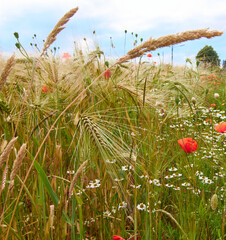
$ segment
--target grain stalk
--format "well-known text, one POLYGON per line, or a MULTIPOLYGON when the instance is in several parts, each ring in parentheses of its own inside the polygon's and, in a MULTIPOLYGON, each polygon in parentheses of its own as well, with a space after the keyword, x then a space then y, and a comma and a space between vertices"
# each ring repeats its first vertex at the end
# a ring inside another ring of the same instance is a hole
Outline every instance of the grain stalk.
POLYGON ((79 177, 84 170, 88 162, 88 160, 86 160, 78 169, 75 174, 71 182, 69 190, 69 198, 71 198, 73 191, 73 189, 76 184, 79 177))
POLYGON ((5 148, 2 153, 0 157, 0 170, 2 166, 5 162, 7 162, 7 160, 9 157, 11 151, 14 145, 17 140, 18 137, 13 137, 6 147, 5 148))
POLYGON ((0 91, 2 90, 4 86, 11 71, 15 60, 15 54, 13 54, 7 61, 5 66, 0 76, 0 91))
POLYGON ((52 43, 56 40, 58 34, 65 28, 64 26, 77 11, 78 9, 78 7, 76 7, 67 12, 58 22, 48 36, 44 44, 43 49, 41 55, 42 56, 43 56, 52 43))
POLYGON ((13 164, 12 170, 10 176, 10 180, 9 189, 11 189, 13 187, 14 183, 14 179, 21 165, 23 159, 26 153, 26 144, 23 144, 20 149, 15 160, 13 164))
POLYGON ((205 28, 205 29, 194 30, 182 32, 183 33, 172 34, 160 37, 157 39, 153 39, 151 36, 149 40, 148 40, 139 45, 128 52, 127 51, 127 55, 119 59, 122 63, 131 59, 142 56, 146 52, 155 50, 159 48, 170 46, 190 40, 201 39, 199 38, 205 37, 209 39, 216 36, 220 36, 224 33, 216 30, 209 31, 208 32, 209 28, 205 28))

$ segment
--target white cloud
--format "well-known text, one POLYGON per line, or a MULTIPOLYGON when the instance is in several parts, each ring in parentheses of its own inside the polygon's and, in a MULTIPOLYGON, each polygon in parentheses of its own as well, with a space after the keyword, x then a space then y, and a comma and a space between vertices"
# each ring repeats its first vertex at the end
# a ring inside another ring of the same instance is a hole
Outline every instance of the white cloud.
MULTIPOLYGON (((102 27, 118 31, 126 29, 130 31, 138 31, 150 29, 155 26, 161 23, 179 22, 178 23, 189 21, 198 26, 205 23, 214 27, 214 21, 220 16, 226 15, 226 0, 160 0, 156 1, 146 0, 78 0, 19 0, 1 0, 0 15, 0 24, 3 24, 11 18, 17 18, 28 12, 40 12, 49 10, 50 16, 54 13, 61 16, 70 9, 77 6, 79 7, 78 16, 80 18, 87 18, 91 19, 96 18, 101 19, 101 23, 102 27)), ((218 19, 217 26, 224 28, 224 26, 218 19)))
MULTIPOLYGON (((160 0, 156 1, 146 0, 111 0, 107 1, 103 0, 97 0, 93 1, 89 0, 80 0, 78 5, 80 5, 81 17, 97 18, 96 17, 103 19, 102 25, 111 29, 121 31, 125 29, 131 31, 146 30, 156 26, 161 23, 166 23, 176 22, 180 23, 188 21, 196 26, 205 23, 212 26, 214 25, 214 20, 219 16, 226 15, 226 1, 224 0, 186 0, 160 0)), ((221 27, 224 27, 223 23, 221 27)))

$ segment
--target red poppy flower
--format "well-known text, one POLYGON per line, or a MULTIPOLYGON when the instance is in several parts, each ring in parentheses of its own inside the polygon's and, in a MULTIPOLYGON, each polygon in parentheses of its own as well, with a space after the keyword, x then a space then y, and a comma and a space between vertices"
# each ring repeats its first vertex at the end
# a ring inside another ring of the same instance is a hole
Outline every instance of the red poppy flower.
POLYGON ((215 104, 211 104, 211 107, 215 107, 217 105, 215 104))
POLYGON ((152 54, 148 53, 150 54, 147 54, 147 57, 152 57, 152 54))
POLYGON ((111 75, 111 73, 108 69, 104 74, 104 76, 103 74, 104 79, 109 79, 111 75))
POLYGON ((221 123, 216 126, 215 125, 215 130, 218 132, 222 133, 226 132, 226 122, 223 122, 221 123))
POLYGON ((206 122, 210 124, 212 124, 212 120, 210 119, 206 119, 206 122))
POLYGON ((46 92, 47 94, 48 91, 45 85, 44 87, 43 85, 42 92, 46 92))
POLYGON ((181 147, 185 152, 190 153, 191 153, 197 150, 197 142, 191 138, 185 138, 178 140, 178 142, 181 147))
POLYGON ((42 91, 43 92, 47 92, 45 93, 49 92, 47 91, 52 92, 52 89, 51 88, 47 86, 43 86, 42 91))
POLYGON ((71 59, 71 55, 68 53, 64 53, 62 57, 62 59, 69 60, 71 59))
POLYGON ((126 240, 120 236, 116 235, 114 235, 113 238, 113 240, 126 240))

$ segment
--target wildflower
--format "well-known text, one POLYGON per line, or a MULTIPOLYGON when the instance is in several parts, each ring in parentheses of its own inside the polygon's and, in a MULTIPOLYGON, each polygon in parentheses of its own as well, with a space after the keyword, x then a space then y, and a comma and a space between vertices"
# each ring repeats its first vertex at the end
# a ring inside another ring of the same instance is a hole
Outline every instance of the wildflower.
POLYGON ((99 179, 95 179, 95 182, 91 181, 90 182, 86 187, 87 188, 98 188, 101 184, 100 185, 100 180, 99 179))
POLYGON ((42 92, 46 92, 47 94, 48 91, 45 85, 44 87, 43 85, 42 92))
POLYGON ((212 119, 206 119, 206 123, 209 124, 207 123, 212 124, 212 119))
POLYGON ((199 171, 196 171, 195 175, 198 176, 202 176, 203 174, 203 172, 202 172, 198 170, 199 171))
POLYGON ((173 189, 177 191, 181 190, 180 189, 180 187, 174 187, 173 189))
POLYGON ((168 184, 165 184, 165 186, 170 188, 173 187, 174 187, 174 185, 170 183, 166 183, 168 184))
POLYGON ((197 150, 197 142, 191 138, 184 138, 179 140, 178 141, 178 142, 182 149, 187 153, 191 153, 197 150))
POLYGON ((211 104, 211 107, 215 107, 217 105, 215 104, 211 104))
POLYGON ((171 171, 177 171, 178 169, 174 167, 172 167, 168 170, 171 171))
POLYGON ((146 205, 142 203, 141 203, 137 205, 137 209, 142 211, 145 210, 146 210, 146 205))
POLYGON ((127 207, 127 203, 124 201, 119 204, 118 209, 125 208, 127 207))
POLYGON ((202 181, 205 185, 205 183, 208 184, 212 184, 214 182, 210 179, 205 179, 202 181))
POLYGON ((130 185, 131 187, 135 189, 136 188, 137 189, 141 187, 141 185, 130 185))
POLYGON ((173 175, 168 175, 164 177, 167 179, 173 178, 173 175))
POLYGON ((175 173, 173 173, 173 177, 178 177, 182 176, 182 174, 177 172, 175 173))
POLYGON ((111 216, 111 212, 109 211, 107 211, 102 214, 106 216, 104 217, 110 217, 111 216))
POLYGON ((218 99, 220 96, 218 93, 215 93, 214 96, 214 98, 218 99))
POLYGON ((202 192, 198 189, 193 189, 192 192, 197 195, 201 193, 202 192))
POLYGON ((221 172, 217 172, 219 173, 215 173, 216 176, 223 177, 226 175, 221 172))
POLYGON ((215 130, 218 132, 222 133, 226 132, 226 122, 223 122, 215 126, 215 130))
POLYGON ((112 73, 108 70, 104 73, 103 77, 105 80, 110 78, 111 74, 112 73))
POLYGON ((45 93, 49 92, 47 91, 52 92, 52 89, 49 87, 44 85, 42 89, 42 92, 47 92, 45 93))
POLYGON ((126 240, 120 236, 116 235, 114 235, 113 238, 113 240, 126 240))
POLYGON ((190 186, 190 183, 186 182, 185 182, 180 185, 188 187, 190 186))
POLYGON ((128 171, 128 166, 122 166, 122 171, 128 171))
MULTIPOLYGON (((152 181, 154 185, 159 186, 161 186, 161 184, 159 180, 157 179, 155 179, 152 181)), ((150 184, 150 181, 149 182, 150 184)))
POLYGON ((147 57, 152 57, 152 54, 148 53, 150 54, 147 54, 147 57))
POLYGON ((62 57, 60 58, 67 60, 71 60, 71 55, 68 53, 64 53, 62 57))

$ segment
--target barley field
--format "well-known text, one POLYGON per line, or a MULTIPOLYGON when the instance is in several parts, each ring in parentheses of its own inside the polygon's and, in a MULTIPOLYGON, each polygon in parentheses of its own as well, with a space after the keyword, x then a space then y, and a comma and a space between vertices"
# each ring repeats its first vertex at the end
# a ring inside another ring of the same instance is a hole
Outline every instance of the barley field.
POLYGON ((150 39, 134 47, 124 56, 118 59, 108 59, 100 47, 87 53, 80 49, 75 49, 72 57, 66 52, 62 58, 51 51, 51 45, 69 20, 79 10, 75 7, 61 18, 47 38, 38 57, 30 56, 20 43, 19 33, 14 33, 17 40, 16 46, 23 56, 19 58, 12 55, 8 60, 0 56, 0 232, 0 239, 43 240, 50 239, 81 240, 85 239, 100 240, 162 240, 168 239, 205 240, 225 240, 225 193, 226 145, 226 71, 218 67, 198 67, 188 59, 183 66, 174 66, 162 63, 156 64, 152 60, 150 52, 162 47, 204 37, 209 38, 222 35, 221 32, 202 29, 150 39))

